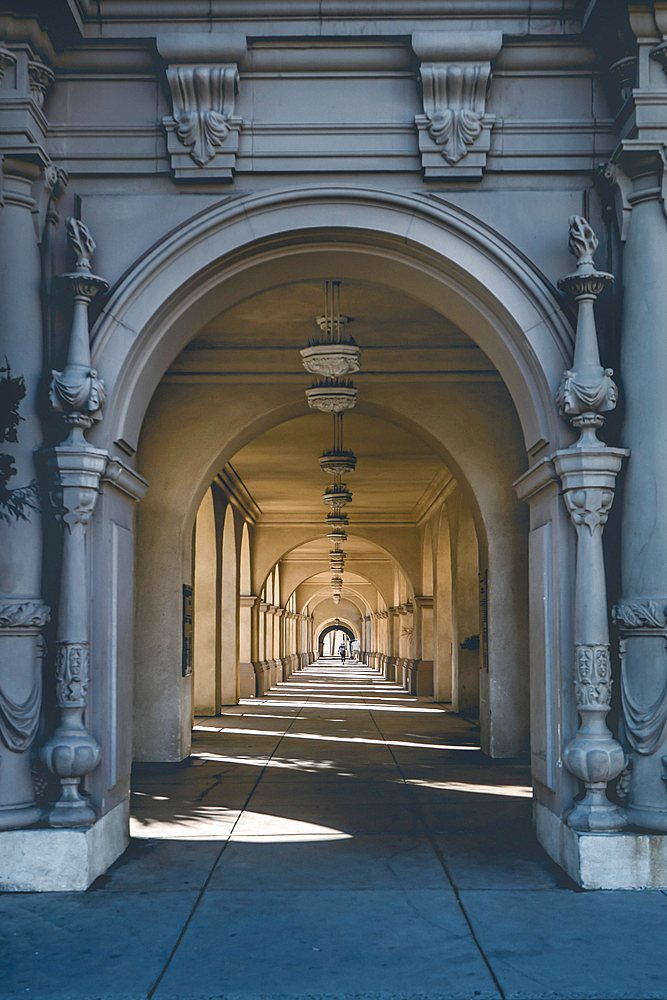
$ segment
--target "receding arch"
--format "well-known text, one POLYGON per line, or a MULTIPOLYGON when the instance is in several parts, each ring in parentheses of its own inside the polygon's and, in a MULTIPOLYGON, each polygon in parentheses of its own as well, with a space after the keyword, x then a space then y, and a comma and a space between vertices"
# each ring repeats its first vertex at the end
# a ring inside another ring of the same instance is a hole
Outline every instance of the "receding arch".
POLYGON ((216 526, 216 513, 212 489, 208 488, 203 498, 196 518, 194 556, 194 581, 193 710, 195 715, 215 715, 220 705, 219 679, 218 596, 218 574, 219 550, 216 526))
MULTIPOLYGON (((466 496, 487 561, 502 559, 502 572, 489 578, 489 620, 498 606, 507 620, 525 614, 524 551, 498 540, 526 531, 526 513, 513 495, 512 482, 526 469, 526 447, 531 457, 547 444, 567 443, 569 433, 553 409, 552 394, 569 357, 571 332, 547 283, 518 252, 476 220, 450 206, 418 198, 339 190, 243 200, 247 210, 243 220, 233 207, 217 206, 179 229, 144 257, 119 284, 95 330, 95 360, 111 391, 105 420, 94 431, 96 442, 128 455, 144 428, 138 466, 153 486, 139 509, 140 557, 137 561, 137 609, 143 628, 136 631, 139 720, 169 673, 182 720, 188 695, 163 651, 174 644, 174 635, 151 641, 166 620, 178 625, 179 580, 187 580, 191 558, 190 533, 199 501, 215 475, 242 445, 266 428, 306 412, 305 401, 294 401, 293 386, 284 384, 268 407, 261 385, 247 388, 227 406, 223 442, 219 423, 221 387, 205 385, 170 424, 170 405, 182 390, 170 383, 168 393, 155 392, 147 415, 148 400, 172 358, 212 314, 273 284, 285 283, 297 268, 302 276, 357 275, 361 266, 367 279, 397 287, 450 318, 485 351, 506 381, 467 398, 450 382, 446 395, 427 385, 418 400, 387 403, 371 385, 361 406, 417 431, 423 440, 432 440, 466 496), (524 435, 520 445, 491 419, 499 394, 509 393, 517 412, 512 418, 524 435), (148 444, 166 428, 170 441, 170 455, 149 454, 148 444), (190 427, 196 421, 202 446, 193 450, 190 427), (173 590, 159 598, 150 592, 155 583, 173 590), (447 427, 456 427, 455 441, 447 438, 447 427), (144 685, 147 670, 157 674, 144 685), (488 430, 479 434, 480 420, 488 430), (355 216, 355 229, 346 223, 355 216)), ((510 647, 499 666, 511 663, 519 676, 525 668, 527 641, 505 629, 510 647)), ((413 595, 421 588, 421 560, 419 552, 414 566, 404 568, 413 595)), ((189 736, 181 732, 181 748, 168 751, 182 756, 189 736)))
POLYGON ((232 505, 228 504, 225 512, 222 536, 221 630, 221 675, 220 688, 222 705, 235 705, 239 699, 239 615, 237 545, 234 512, 232 505))
POLYGON ((251 561, 251 553, 249 527, 248 522, 244 520, 241 535, 241 542, 239 562, 239 579, 240 593, 247 596, 252 594, 251 561))

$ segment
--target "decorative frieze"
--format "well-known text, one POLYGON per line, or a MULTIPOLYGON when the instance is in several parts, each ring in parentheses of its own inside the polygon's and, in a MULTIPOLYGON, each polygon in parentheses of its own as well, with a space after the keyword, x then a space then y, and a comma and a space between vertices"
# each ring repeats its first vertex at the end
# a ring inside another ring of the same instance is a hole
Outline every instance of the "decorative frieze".
POLYGON ((622 811, 606 798, 606 784, 620 774, 626 765, 626 754, 605 723, 610 708, 612 683, 607 616, 606 586, 602 534, 614 496, 615 480, 627 450, 605 446, 596 435, 605 418, 602 414, 616 406, 617 392, 610 369, 603 369, 600 363, 593 306, 598 293, 613 280, 612 276, 595 270, 592 256, 599 243, 585 218, 571 216, 569 250, 578 260, 576 271, 559 282, 559 286, 574 295, 579 307, 573 366, 564 376, 556 399, 562 416, 581 432, 578 441, 570 448, 556 452, 552 461, 561 480, 565 502, 577 535, 577 553, 575 595, 574 678, 576 703, 581 720, 579 731, 563 750, 563 761, 570 771, 584 783, 585 793, 566 817, 569 826, 578 831, 611 832, 622 828, 628 823, 622 811))
POLYGON ((491 60, 499 53, 502 43, 502 33, 493 31, 416 32, 412 37, 412 48, 421 61, 420 72, 423 100, 423 114, 415 116, 425 179, 473 180, 481 178, 490 144, 490 133, 495 117, 486 113, 486 96, 491 74, 491 60))
POLYGON ((163 119, 174 178, 181 181, 196 181, 231 182, 234 174, 242 119, 234 113, 239 86, 238 62, 246 50, 245 36, 198 36, 158 36, 158 50, 167 61, 166 78, 172 102, 173 114, 163 119))

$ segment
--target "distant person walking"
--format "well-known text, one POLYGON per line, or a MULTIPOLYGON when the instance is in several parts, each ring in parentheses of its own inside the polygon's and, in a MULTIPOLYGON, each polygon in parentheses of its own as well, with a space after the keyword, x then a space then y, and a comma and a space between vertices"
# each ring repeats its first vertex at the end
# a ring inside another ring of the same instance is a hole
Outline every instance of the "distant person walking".
POLYGON ((345 643, 341 642, 338 648, 338 652, 340 656, 342 664, 344 665, 346 660, 347 654, 347 648, 345 643))
POLYGON ((351 655, 355 662, 359 662, 361 648, 359 640, 355 638, 351 641, 350 648, 351 655))

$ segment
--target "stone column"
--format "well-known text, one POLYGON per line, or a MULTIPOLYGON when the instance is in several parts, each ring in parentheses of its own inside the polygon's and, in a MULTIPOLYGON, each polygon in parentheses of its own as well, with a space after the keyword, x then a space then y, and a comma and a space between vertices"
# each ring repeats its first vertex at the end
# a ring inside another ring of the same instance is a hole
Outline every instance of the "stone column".
POLYGON ((606 587, 602 534, 613 499, 615 479, 627 450, 605 446, 596 436, 604 421, 603 412, 615 408, 617 395, 611 369, 603 369, 600 364, 594 313, 594 300, 614 277, 595 270, 592 256, 599 242, 584 218, 571 216, 569 249, 578 259, 576 272, 559 281, 559 287, 574 295, 579 306, 573 366, 563 376, 557 399, 561 415, 580 431, 580 438, 573 446, 554 454, 554 466, 562 482, 565 501, 577 534, 574 630, 574 683, 581 724, 573 740, 564 748, 563 759, 569 770, 585 784, 585 795, 567 816, 568 826, 581 832, 614 832, 628 823, 621 810, 606 798, 606 784, 622 772, 626 755, 605 724, 611 701, 611 674, 606 587))
POLYGON ((24 378, 26 394, 19 407, 22 419, 17 428, 17 441, 2 443, 0 451, 11 456, 16 472, 9 481, 8 489, 25 488, 25 518, 0 519, 0 744, 0 830, 29 826, 41 818, 41 810, 36 804, 30 765, 30 751, 37 731, 41 704, 41 668, 42 644, 40 629, 49 620, 49 609, 41 599, 42 550, 42 521, 34 487, 36 478, 33 454, 43 441, 38 412, 38 393, 43 367, 43 347, 40 296, 41 271, 39 250, 32 212, 35 206, 30 190, 41 174, 38 163, 5 158, 1 166, 4 206, 0 211, 0 301, 2 336, 1 366, 6 356, 13 377, 24 378))
POLYGON ((433 596, 417 595, 414 599, 413 619, 414 623, 413 640, 413 659, 410 674, 410 693, 416 695, 430 696, 434 693, 433 630, 433 613, 434 601, 433 596))
POLYGON ((259 599, 253 595, 239 595, 239 664, 240 698, 252 697, 258 694, 253 663, 254 658, 252 647, 253 619, 253 610, 259 599))
POLYGON ((630 823, 651 831, 667 832, 667 783, 664 777, 667 752, 667 519, 663 514, 667 496, 667 403, 664 374, 667 369, 667 338, 664 331, 667 314, 667 282, 665 272, 667 257, 667 230, 662 193, 663 151, 625 150, 619 160, 633 184, 627 200, 632 208, 623 257, 623 299, 621 341, 621 362, 625 407, 622 436, 631 453, 623 491, 621 531, 621 560, 622 594, 614 615, 620 631, 621 679, 624 733, 630 752, 630 772, 623 777, 619 791, 628 791, 626 814, 630 823))
POLYGON ((100 416, 106 398, 103 384, 90 364, 88 306, 93 296, 109 287, 104 279, 92 274, 89 261, 96 247, 86 227, 72 218, 67 223, 70 249, 76 258, 75 271, 60 277, 60 283, 73 294, 74 307, 66 366, 62 372, 53 372, 49 398, 53 409, 62 414, 70 433, 65 442, 44 454, 53 476, 52 500, 57 517, 64 529, 56 646, 56 700, 60 713, 59 725, 41 750, 42 759, 61 782, 61 795, 48 817, 52 827, 75 827, 94 823, 97 814, 79 788, 82 778, 97 766, 100 756, 100 747, 86 727, 85 715, 90 674, 90 625, 89 566, 86 537, 87 529, 98 496, 100 479, 106 467, 108 454, 85 441, 84 434, 100 416))

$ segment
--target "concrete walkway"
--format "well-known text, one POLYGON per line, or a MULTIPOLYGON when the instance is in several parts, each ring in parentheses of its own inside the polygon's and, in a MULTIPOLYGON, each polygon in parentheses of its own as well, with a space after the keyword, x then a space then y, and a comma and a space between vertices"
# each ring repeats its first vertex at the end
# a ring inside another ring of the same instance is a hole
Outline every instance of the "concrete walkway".
POLYGON ((323 660, 263 697, 229 709, 223 716, 198 720, 192 757, 184 765, 141 765, 136 768, 132 846, 86 894, 0 895, 0 996, 80 1000, 430 1000, 486 998, 632 999, 667 998, 667 895, 662 892, 579 892, 540 850, 531 833, 529 773, 524 765, 488 762, 480 753, 476 728, 440 707, 411 697, 363 667, 323 660))

